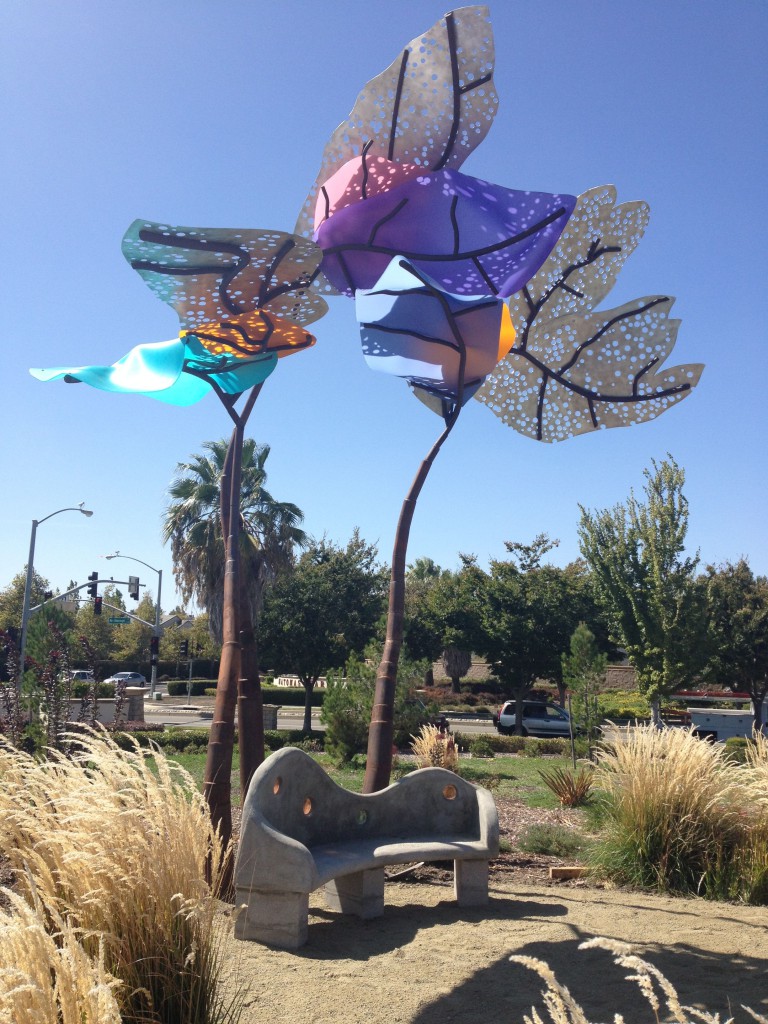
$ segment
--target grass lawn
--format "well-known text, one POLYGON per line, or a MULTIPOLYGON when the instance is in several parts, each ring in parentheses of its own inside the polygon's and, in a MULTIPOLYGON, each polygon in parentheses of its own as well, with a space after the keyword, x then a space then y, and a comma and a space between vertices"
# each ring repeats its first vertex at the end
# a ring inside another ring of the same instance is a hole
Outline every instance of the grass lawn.
MULTIPOLYGON (((493 758, 461 758, 459 767, 461 776, 469 781, 487 788, 497 796, 505 798, 518 798, 530 807, 556 808, 560 805, 557 799, 541 780, 538 770, 555 764, 570 765, 570 759, 565 757, 531 757, 516 755, 498 755, 493 758)), ((313 755, 336 783, 353 792, 361 792, 365 769, 354 765, 338 767, 326 753, 313 755)), ((177 753, 168 751, 168 757, 186 769, 202 790, 206 753, 177 753)), ((233 756, 232 781, 232 803, 239 806, 239 752, 236 745, 233 756)), ((401 760, 396 765, 392 775, 393 780, 415 768, 413 762, 401 760)))

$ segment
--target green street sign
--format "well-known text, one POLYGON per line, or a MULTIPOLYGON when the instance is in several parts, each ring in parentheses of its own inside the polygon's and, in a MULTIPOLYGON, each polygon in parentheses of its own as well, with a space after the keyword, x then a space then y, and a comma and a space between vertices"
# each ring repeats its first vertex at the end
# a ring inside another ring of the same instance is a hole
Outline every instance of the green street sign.
POLYGON ((127 624, 131 621, 129 616, 110 616, 108 620, 109 624, 127 624))

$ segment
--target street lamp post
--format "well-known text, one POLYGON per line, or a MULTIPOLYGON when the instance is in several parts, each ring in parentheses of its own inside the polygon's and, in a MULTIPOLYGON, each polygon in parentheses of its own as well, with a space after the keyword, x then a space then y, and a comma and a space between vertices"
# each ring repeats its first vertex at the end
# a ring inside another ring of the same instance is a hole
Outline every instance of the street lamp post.
POLYGON ((34 558, 37 527, 54 516, 66 511, 77 511, 89 518, 93 512, 84 508, 84 501, 77 506, 62 508, 52 513, 40 520, 33 520, 30 539, 30 543, 23 601, 17 687, 20 695, 24 671, 28 621, 30 614, 31 590, 34 568, 34 558))
MULTIPOLYGON (((162 630, 160 622, 161 611, 160 607, 162 580, 162 571, 133 556, 127 556, 117 551, 112 554, 104 557, 110 560, 118 557, 135 561, 143 565, 157 573, 158 578, 156 608, 155 609, 155 624, 153 630, 153 635, 157 640, 158 646, 162 630)), ((151 664, 150 697, 154 696, 157 679, 157 663, 159 656, 159 651, 151 654, 151 664)))

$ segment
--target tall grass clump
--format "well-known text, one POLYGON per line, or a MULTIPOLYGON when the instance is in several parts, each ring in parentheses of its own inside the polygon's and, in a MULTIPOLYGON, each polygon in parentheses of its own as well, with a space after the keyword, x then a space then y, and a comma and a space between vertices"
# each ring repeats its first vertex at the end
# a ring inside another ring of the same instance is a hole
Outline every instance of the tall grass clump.
POLYGON ((38 759, 6 744, 0 745, 0 844, 16 872, 16 885, 30 907, 37 909, 50 934, 57 933, 60 921, 77 930, 86 953, 94 960, 103 954, 104 969, 121 983, 116 992, 123 1021, 145 1024, 218 1024, 236 1019, 235 1009, 225 1004, 218 982, 221 934, 214 897, 223 864, 223 852, 204 800, 187 773, 167 760, 161 751, 121 750, 110 737, 91 729, 69 736, 68 752, 49 750, 46 759, 38 759), (206 882, 206 864, 212 882, 206 882))
POLYGON ((740 869, 748 886, 747 900, 756 904, 768 904, 768 740, 764 735, 756 733, 746 750, 744 799, 750 807, 752 822, 749 839, 745 849, 740 852, 740 869))
POLYGON ((454 738, 449 734, 444 734, 436 726, 429 724, 423 724, 417 735, 411 737, 411 746, 419 768, 430 767, 440 767, 456 772, 458 765, 458 754, 454 738))
POLYGON ((2 890, 3 898, 10 906, 10 911, 0 911, 0 1021, 24 1024, 122 1024, 115 990, 119 984, 105 969, 103 941, 99 943, 94 958, 86 952, 73 927, 60 919, 54 919, 55 936, 46 930, 42 908, 31 906, 17 894, 9 890, 2 890))
POLYGON ((760 860, 766 852, 766 819, 756 802, 758 769, 734 764, 719 745, 699 741, 686 729, 659 730, 650 725, 627 729, 622 737, 600 752, 595 784, 601 790, 604 803, 604 830, 593 855, 598 869, 618 882, 663 891, 699 894, 711 898, 734 898, 760 902, 760 860))
MULTIPOLYGON (((660 970, 636 954, 631 946, 614 940, 595 938, 579 944, 578 950, 598 948, 606 950, 613 954, 614 963, 631 971, 626 978, 637 983, 640 992, 650 1008, 649 1020, 668 1020, 680 1024, 733 1024, 733 1017, 721 1023, 719 1015, 698 1007, 683 1005, 676 989, 660 970)), ((551 1024, 589 1024, 586 1013, 566 987, 559 983, 553 971, 544 961, 525 955, 510 956, 510 962, 519 964, 537 973, 547 985, 543 995, 544 1009, 551 1024)), ((530 1015, 523 1015, 524 1024, 543 1024, 543 1016, 534 1006, 530 1015)), ((768 1024, 768 1018, 741 1004, 749 1017, 758 1024, 768 1024)), ((624 1016, 617 1012, 614 1017, 615 1024, 622 1024, 624 1016)), ((630 1009, 636 1010, 634 1003, 630 1009)))

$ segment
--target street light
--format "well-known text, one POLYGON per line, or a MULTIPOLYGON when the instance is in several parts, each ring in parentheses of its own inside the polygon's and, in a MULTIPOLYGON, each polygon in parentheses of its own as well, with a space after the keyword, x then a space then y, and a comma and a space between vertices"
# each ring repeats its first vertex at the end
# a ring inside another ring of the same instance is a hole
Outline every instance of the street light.
POLYGON ((77 511, 89 518, 93 515, 93 511, 84 508, 84 502, 80 502, 78 506, 62 508, 52 513, 40 520, 33 520, 32 525, 23 603, 17 687, 20 695, 24 671, 27 634, 27 629, 30 611, 31 588, 33 576, 35 546, 37 527, 44 522, 54 516, 66 511, 77 511))
MULTIPOLYGON (((155 614, 155 622, 153 630, 153 636, 157 638, 158 645, 162 631, 160 621, 160 616, 161 612, 160 608, 162 577, 162 570, 152 566, 140 559, 122 554, 118 550, 112 554, 104 557, 109 560, 116 558, 122 558, 135 561, 145 566, 158 574, 157 596, 155 614)), ((152 697, 155 693, 157 677, 157 662, 159 655, 152 651, 151 658, 150 696, 152 697)))

